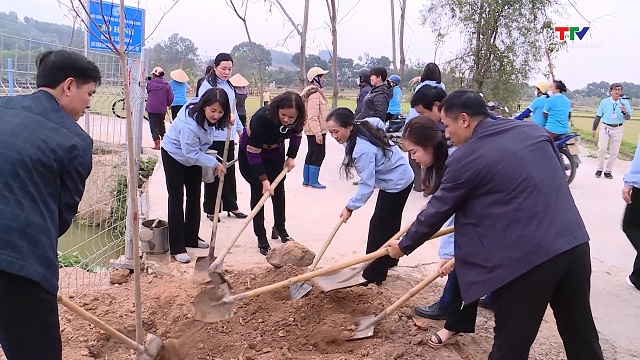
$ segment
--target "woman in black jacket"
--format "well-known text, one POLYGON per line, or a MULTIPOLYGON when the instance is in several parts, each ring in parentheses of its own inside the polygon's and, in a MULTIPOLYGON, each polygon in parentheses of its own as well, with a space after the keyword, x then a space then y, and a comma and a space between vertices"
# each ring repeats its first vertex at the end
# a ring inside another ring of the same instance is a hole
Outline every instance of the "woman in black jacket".
MULTIPOLYGON (((294 92, 288 91, 276 97, 266 106, 261 108, 252 116, 251 120, 240 138, 238 160, 241 175, 249 183, 251 190, 250 201, 252 210, 265 193, 270 193, 272 198, 274 221, 271 235, 272 239, 280 238, 283 243, 294 239, 286 232, 285 223, 285 199, 284 178, 275 188, 270 185, 285 167, 290 171, 295 167, 295 158, 298 152, 302 137, 303 126, 306 116, 304 103, 300 95, 294 92), (289 146, 285 153, 284 139, 289 139, 289 146)), ((254 232, 258 239, 258 245, 261 254, 266 255, 270 248, 264 225, 264 212, 262 208, 253 219, 254 232)))
POLYGON ((389 103, 392 97, 393 90, 388 86, 387 79, 387 72, 385 68, 381 67, 377 67, 370 70, 370 79, 372 88, 368 95, 363 99, 361 111, 356 116, 356 120, 361 120, 366 118, 375 117, 385 121, 389 103))

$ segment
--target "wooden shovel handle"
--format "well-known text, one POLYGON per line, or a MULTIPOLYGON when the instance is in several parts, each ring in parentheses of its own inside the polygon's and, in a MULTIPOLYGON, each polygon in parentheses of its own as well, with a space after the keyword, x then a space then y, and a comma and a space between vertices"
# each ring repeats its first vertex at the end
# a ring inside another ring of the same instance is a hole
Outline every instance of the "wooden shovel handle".
POLYGON ((137 343, 108 325, 60 294, 57 294, 57 301, 62 305, 85 320, 102 330, 123 344, 128 348, 136 351, 140 353, 144 353, 145 349, 143 346, 137 343))
POLYGON ((323 245, 319 252, 314 259, 313 262, 309 268, 310 272, 311 271, 315 270, 316 267, 328 247, 337 233, 341 226, 344 222, 341 216, 340 218, 327 239, 323 245))
POLYGON ((223 299, 222 302, 229 303, 237 300, 241 300, 246 298, 255 296, 297 283, 306 281, 318 276, 325 275, 335 271, 344 269, 351 266, 373 260, 389 254, 389 248, 385 247, 361 257, 341 263, 293 277, 283 281, 245 292, 223 299))
MULTIPOLYGON (((283 281, 252 290, 228 297, 222 300, 222 302, 229 303, 237 300, 241 300, 250 297, 255 296, 297 283, 306 281, 316 277, 328 274, 335 271, 344 269, 351 266, 374 260, 383 256, 388 255, 389 251, 389 247, 384 247, 376 251, 368 254, 364 256, 341 263, 293 277, 283 281)), ((431 239, 433 239, 453 232, 454 228, 452 227, 448 227, 437 232, 431 239)), ((398 238, 409 229, 406 226, 406 230, 400 232, 390 240, 392 240, 397 236, 398 238)))
MULTIPOLYGON (((221 265, 224 259, 229 252, 233 247, 241 235, 248 225, 253 219, 263 206, 268 198, 271 196, 268 192, 263 195, 259 202, 249 214, 240 228, 232 239, 232 240, 211 265, 209 269, 211 271, 216 271, 221 265)), ((273 187, 277 186, 287 173, 288 171, 285 167, 275 180, 271 184, 272 188, 273 187)))
MULTIPOLYGON (((405 304, 406 302, 417 294, 421 291, 427 286, 440 277, 440 274, 437 270, 411 289, 405 294, 401 297, 395 302, 379 314, 371 321, 371 325, 374 325, 385 319, 388 315, 395 311, 405 304)), ((455 259, 451 259, 445 266, 455 266, 455 259)))
MULTIPOLYGON (((210 243, 209 250, 208 254, 210 262, 213 261, 215 249, 217 231, 219 219, 221 200, 225 176, 225 175, 220 174, 216 197, 214 208, 214 216, 211 234, 210 239, 210 243)), ((225 144, 222 161, 221 163, 226 170, 226 166, 230 140, 232 131, 234 131, 228 126, 226 135, 225 144)))

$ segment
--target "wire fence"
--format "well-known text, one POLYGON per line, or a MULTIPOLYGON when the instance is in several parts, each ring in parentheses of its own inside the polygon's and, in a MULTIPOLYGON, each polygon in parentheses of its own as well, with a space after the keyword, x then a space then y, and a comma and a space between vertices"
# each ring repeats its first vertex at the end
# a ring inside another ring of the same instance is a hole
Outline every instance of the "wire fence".
MULTIPOLYGON (((94 139, 92 172, 87 181, 85 191, 75 219, 69 231, 60 238, 58 244, 58 256, 60 263, 60 292, 78 296, 92 287, 109 283, 107 266, 111 260, 119 258, 125 251, 127 195, 126 116, 124 109, 123 85, 119 59, 115 54, 88 51, 85 55, 101 69, 102 83, 91 101, 91 108, 77 123, 94 139)), ((83 53, 82 49, 71 48, 62 45, 13 36, 0 34, 0 96, 10 96, 30 93, 36 90, 35 80, 36 70, 35 61, 38 55, 46 50, 66 49, 83 53)), ((131 96, 132 103, 144 101, 146 94, 133 88, 131 96)))

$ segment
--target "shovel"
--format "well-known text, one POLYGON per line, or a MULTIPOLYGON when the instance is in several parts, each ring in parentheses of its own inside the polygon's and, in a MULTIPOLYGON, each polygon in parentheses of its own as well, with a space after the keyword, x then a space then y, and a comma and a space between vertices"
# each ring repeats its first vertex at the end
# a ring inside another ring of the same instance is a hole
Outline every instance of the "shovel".
MULTIPOLYGON (((370 315, 359 319, 358 326, 355 331, 355 335, 348 340, 356 340, 370 337, 374 335, 374 327, 383 320, 390 314, 398 309, 414 296, 442 275, 438 272, 436 272, 429 276, 411 289, 391 305, 376 316, 370 315)), ((451 259, 445 266, 453 266, 455 263, 455 259, 451 259)))
MULTIPOLYGON (((356 267, 348 269, 321 277, 318 277, 313 280, 314 284, 318 286, 323 292, 346 288, 358 285, 365 281, 362 276, 362 273, 365 268, 371 264, 373 260, 366 263, 361 264, 356 267)), ((451 226, 440 230, 429 239, 433 239, 452 233, 455 227, 451 226)), ((408 231, 411 225, 408 225, 393 236, 390 240, 397 240, 408 231)))
MULTIPOLYGON (((196 258, 192 280, 195 284, 202 284, 208 281, 207 270, 210 265, 215 261, 215 249, 220 208, 221 204, 221 200, 225 176, 221 174, 219 180, 214 208, 214 216, 210 240, 208 256, 196 258)), ((231 127, 228 127, 225 142, 225 147, 223 153, 223 157, 221 161, 222 165, 227 169, 226 163, 229 149, 229 145, 232 131, 231 127)))
MULTIPOLYGON (((331 233, 323 245, 319 252, 315 257, 312 264, 308 269, 308 272, 314 270, 339 229, 344 222, 340 216, 339 221, 334 227, 331 233)), ((292 300, 298 300, 305 296, 312 288, 312 286, 305 282, 300 282, 302 283, 297 283, 290 286, 290 293, 292 300)))
POLYGON ((230 318, 234 316, 233 306, 236 301, 263 294, 269 292, 300 282, 304 282, 313 278, 343 269, 353 265, 369 261, 388 255, 390 249, 386 247, 359 258, 354 259, 341 263, 293 277, 286 280, 242 293, 235 295, 231 295, 227 286, 211 286, 204 289, 196 295, 193 302, 195 307, 195 319, 210 323, 230 318))
POLYGON ((147 335, 145 346, 143 346, 132 340, 89 313, 62 295, 58 294, 57 297, 57 302, 82 318, 108 334, 125 345, 128 348, 136 351, 136 360, 154 360, 162 346, 162 340, 149 332, 147 335))
MULTIPOLYGON (((227 292, 229 291, 228 282, 224 277, 221 271, 222 262, 233 247, 248 225, 264 205, 266 201, 270 196, 270 193, 265 193, 258 203, 244 221, 244 222, 231 241, 221 253, 211 264, 208 269, 209 280, 211 280, 214 285, 227 288, 227 292)), ((275 188, 285 176, 288 171, 285 167, 271 184, 272 188, 275 188)))

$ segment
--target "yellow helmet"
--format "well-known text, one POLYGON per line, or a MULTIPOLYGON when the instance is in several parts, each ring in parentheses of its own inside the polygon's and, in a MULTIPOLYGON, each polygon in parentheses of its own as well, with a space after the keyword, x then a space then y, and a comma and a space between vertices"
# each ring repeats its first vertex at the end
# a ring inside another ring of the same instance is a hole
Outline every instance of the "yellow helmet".
POLYGON ((549 87, 549 83, 545 81, 541 81, 537 83, 536 84, 535 86, 543 93, 547 93, 549 87))

